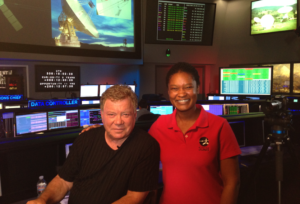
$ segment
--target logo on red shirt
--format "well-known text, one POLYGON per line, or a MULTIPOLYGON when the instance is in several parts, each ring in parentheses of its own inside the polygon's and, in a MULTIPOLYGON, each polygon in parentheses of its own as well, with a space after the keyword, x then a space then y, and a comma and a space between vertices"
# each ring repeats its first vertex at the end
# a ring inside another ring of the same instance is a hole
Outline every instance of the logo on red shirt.
POLYGON ((209 147, 208 144, 209 146, 209 141, 207 137, 201 137, 199 141, 199 142, 201 146, 199 147, 199 151, 209 151, 209 147))

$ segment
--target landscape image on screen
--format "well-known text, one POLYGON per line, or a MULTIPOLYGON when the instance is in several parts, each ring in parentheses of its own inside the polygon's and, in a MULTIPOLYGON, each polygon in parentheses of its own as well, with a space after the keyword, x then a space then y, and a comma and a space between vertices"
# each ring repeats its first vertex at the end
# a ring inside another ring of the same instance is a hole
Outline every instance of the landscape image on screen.
POLYGON ((55 0, 51 0, 51 7, 52 36, 56 46, 75 47, 79 47, 87 49, 99 49, 100 45, 102 50, 131 51, 134 51, 134 18, 133 7, 134 3, 133 0, 60 0, 62 1, 55 0))
POLYGON ((261 1, 256 1, 252 2, 251 9, 251 35, 267 33, 278 32, 282 31, 295 30, 297 27, 297 0, 263 0, 261 1))

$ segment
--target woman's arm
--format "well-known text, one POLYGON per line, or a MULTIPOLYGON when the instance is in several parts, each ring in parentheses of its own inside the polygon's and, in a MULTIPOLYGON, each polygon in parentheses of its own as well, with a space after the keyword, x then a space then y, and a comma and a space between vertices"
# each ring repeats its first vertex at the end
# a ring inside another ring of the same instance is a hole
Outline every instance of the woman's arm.
POLYGON ((220 204, 235 204, 237 201, 238 194, 239 190, 240 180, 239 166, 238 161, 238 156, 234 156, 220 161, 220 167, 224 188, 221 197, 221 199, 220 204))

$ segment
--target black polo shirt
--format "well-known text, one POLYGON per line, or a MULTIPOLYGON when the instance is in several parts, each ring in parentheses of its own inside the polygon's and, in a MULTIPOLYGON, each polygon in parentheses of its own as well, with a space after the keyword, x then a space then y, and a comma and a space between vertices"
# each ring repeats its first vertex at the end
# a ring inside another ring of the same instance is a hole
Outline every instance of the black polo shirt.
POLYGON ((142 192, 156 189, 158 184, 159 162, 160 149, 157 141, 146 132, 138 128, 134 128, 130 135, 118 150, 112 150, 107 144, 104 136, 105 130, 103 126, 88 131, 82 134, 76 139, 71 148, 70 153, 65 163, 59 172, 59 176, 65 180, 73 183, 68 204, 80 204, 85 203, 94 204, 92 203, 102 204, 111 203, 126 195, 127 190, 142 192))

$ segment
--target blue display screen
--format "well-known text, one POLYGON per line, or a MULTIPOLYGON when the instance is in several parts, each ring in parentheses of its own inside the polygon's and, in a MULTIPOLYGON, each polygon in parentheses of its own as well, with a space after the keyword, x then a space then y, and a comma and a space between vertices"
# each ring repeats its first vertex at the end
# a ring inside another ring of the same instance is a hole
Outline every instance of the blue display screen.
POLYGON ((89 125, 99 124, 102 123, 101 112, 100 114, 100 109, 87 109, 85 110, 80 110, 80 126, 89 125))
POLYGON ((202 105, 202 106, 206 111, 215 115, 223 115, 223 105, 221 104, 208 104, 206 105, 202 105))
POLYGON ((150 112, 154 114, 165 115, 172 114, 173 112, 173 106, 171 105, 159 105, 153 106, 154 105, 150 106, 150 112))
POLYGON ((47 130, 47 113, 45 112, 41 113, 27 114, 21 115, 17 115, 16 118, 16 129, 17 135, 23 134, 30 133, 38 132, 47 130))

